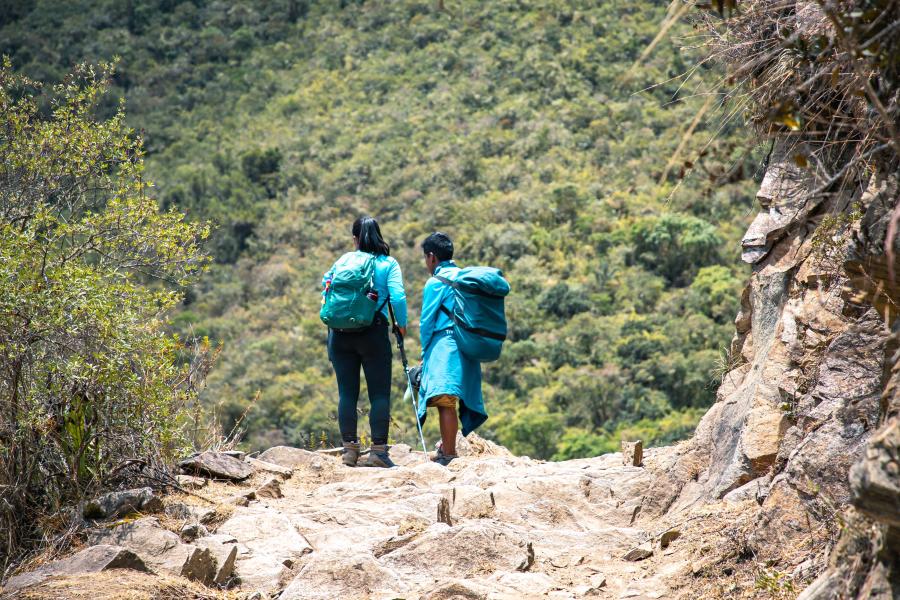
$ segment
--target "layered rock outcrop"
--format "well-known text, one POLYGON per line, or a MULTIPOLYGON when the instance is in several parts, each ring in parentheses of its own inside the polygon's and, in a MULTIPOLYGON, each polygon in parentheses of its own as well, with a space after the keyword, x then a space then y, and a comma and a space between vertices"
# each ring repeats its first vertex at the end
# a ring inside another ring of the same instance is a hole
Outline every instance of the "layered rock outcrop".
POLYGON ((683 511, 714 500, 756 500, 760 506, 745 544, 757 559, 791 571, 812 560, 820 570, 851 504, 880 524, 878 534, 857 535, 856 542, 869 544, 868 563, 881 566, 860 586, 835 587, 834 582, 849 574, 830 568, 831 583, 809 591, 806 598, 887 598, 900 596, 894 569, 897 549, 894 518, 899 500, 896 423, 890 424, 893 388, 887 383, 898 341, 891 333, 900 299, 889 271, 885 242, 899 191, 894 174, 850 169, 838 180, 823 173, 841 173, 843 157, 831 157, 837 162, 800 167, 796 158, 803 148, 794 138, 777 139, 759 195, 761 211, 744 237, 744 259, 754 267, 744 294, 731 349, 732 369, 725 375, 714 406, 706 414, 691 441, 679 447, 675 467, 663 475, 650 503, 656 514, 683 511))

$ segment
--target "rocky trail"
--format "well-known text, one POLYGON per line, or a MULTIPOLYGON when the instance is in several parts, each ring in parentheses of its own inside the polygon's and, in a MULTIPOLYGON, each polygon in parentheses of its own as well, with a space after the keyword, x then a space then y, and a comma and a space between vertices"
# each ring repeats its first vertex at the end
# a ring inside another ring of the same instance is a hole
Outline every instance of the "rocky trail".
POLYGON ((97 518, 80 553, 9 580, 3 598, 278 598, 282 600, 353 598, 663 598, 674 597, 682 579, 690 576, 695 546, 687 529, 671 521, 642 517, 642 505, 658 472, 668 468, 675 454, 672 448, 645 451, 642 466, 626 465, 621 453, 557 463, 513 456, 504 449, 474 436, 463 444, 464 455, 447 468, 431 463, 402 444, 392 450, 398 469, 344 468, 337 455, 284 447, 271 448, 256 459, 206 453, 196 467, 218 471, 220 480, 180 476, 181 486, 196 489, 163 497, 113 496, 88 508, 97 518), (124 509, 132 514, 115 519, 124 509))

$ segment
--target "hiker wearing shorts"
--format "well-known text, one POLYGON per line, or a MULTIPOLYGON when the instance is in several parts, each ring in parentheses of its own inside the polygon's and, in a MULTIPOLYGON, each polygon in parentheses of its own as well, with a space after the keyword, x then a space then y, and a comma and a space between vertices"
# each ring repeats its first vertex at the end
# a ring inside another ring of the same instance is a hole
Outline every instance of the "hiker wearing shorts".
POLYGON ((422 245, 426 265, 431 275, 424 288, 420 329, 423 364, 418 410, 419 421, 424 421, 427 407, 437 407, 441 437, 441 444, 432 460, 445 466, 456 457, 456 436, 461 421, 464 436, 474 430, 487 419, 482 397, 480 363, 465 356, 460 352, 452 332, 453 323, 449 314, 453 309, 452 289, 434 276, 439 276, 452 281, 460 270, 452 260, 454 250, 452 240, 445 234, 437 232, 427 236, 422 245))
MULTIPOLYGON (((344 448, 342 460, 347 466, 356 466, 360 453, 360 445, 357 433, 357 406, 360 389, 360 367, 365 375, 370 405, 369 419, 372 444, 365 466, 393 467, 387 444, 390 419, 390 406, 392 351, 388 333, 388 301, 392 306, 400 332, 405 335, 407 316, 407 305, 401 270, 397 261, 389 255, 390 248, 383 238, 377 221, 370 217, 361 217, 352 224, 352 235, 357 251, 374 255, 375 261, 372 290, 368 296, 377 302, 377 309, 371 325, 357 330, 340 330, 329 328, 327 345, 328 355, 335 372, 339 391, 338 420, 344 448)), ((326 290, 338 263, 323 277, 323 286, 326 290)))

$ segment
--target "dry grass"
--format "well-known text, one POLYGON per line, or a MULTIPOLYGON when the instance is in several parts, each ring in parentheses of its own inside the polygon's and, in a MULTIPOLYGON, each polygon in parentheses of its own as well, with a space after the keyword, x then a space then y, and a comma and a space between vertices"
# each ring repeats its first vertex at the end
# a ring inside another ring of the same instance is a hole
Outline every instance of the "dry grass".
MULTIPOLYGON (((796 598, 803 585, 792 580, 789 572, 778 570, 779 561, 763 560, 755 555, 749 543, 750 537, 759 525, 760 508, 753 500, 737 504, 717 503, 697 509, 679 527, 682 533, 676 545, 691 566, 670 583, 678 590, 676 597, 683 600, 703 599, 756 600, 768 599, 789 600, 796 598)), ((792 554, 791 561, 797 560, 789 548, 784 548, 785 552, 792 554)))
POLYGON ((83 574, 52 578, 40 584, 12 594, 6 598, 10 600, 236 600, 247 595, 238 592, 213 590, 177 577, 145 573, 124 569, 117 569, 97 573, 83 574))
POLYGON ((699 17, 711 56, 728 66, 727 93, 734 103, 747 103, 751 121, 762 135, 795 139, 797 165, 818 169, 824 166, 825 179, 817 194, 826 193, 855 173, 896 165, 900 154, 900 133, 898 127, 900 92, 895 59, 900 50, 900 1, 848 0, 839 4, 832 1, 758 0, 740 3, 724 20, 709 12, 699 17), (831 169, 832 165, 843 167, 838 172, 831 169))
POLYGON ((474 432, 464 439, 468 447, 467 456, 502 456, 509 457, 513 455, 504 447, 483 438, 474 432))

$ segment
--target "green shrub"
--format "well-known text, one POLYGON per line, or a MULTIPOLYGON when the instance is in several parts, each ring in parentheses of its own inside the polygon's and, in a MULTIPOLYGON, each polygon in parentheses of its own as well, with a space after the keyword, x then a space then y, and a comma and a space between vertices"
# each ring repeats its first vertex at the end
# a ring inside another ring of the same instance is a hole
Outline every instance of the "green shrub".
POLYGON ((177 361, 181 344, 163 330, 166 314, 179 301, 179 294, 162 285, 144 285, 152 280, 183 286, 192 280, 204 263, 197 244, 206 233, 204 226, 186 223, 178 212, 159 212, 144 180, 141 140, 125 127, 121 110, 107 122, 94 119, 93 112, 108 84, 112 67, 80 68, 51 92, 49 116, 39 112, 38 103, 47 100, 27 81, 13 74, 7 61, 0 72, 0 192, 0 530, 0 572, 34 540, 53 539, 53 530, 35 531, 46 515, 58 515, 62 508, 145 469, 160 469, 186 443, 180 411, 194 398, 193 375, 177 361))
POLYGON ((678 286, 687 285, 698 268, 716 262, 719 248, 722 242, 713 225, 699 218, 687 215, 669 213, 658 217, 649 217, 640 220, 633 225, 631 234, 634 245, 634 257, 636 261, 652 271, 664 277, 672 284, 678 286))

